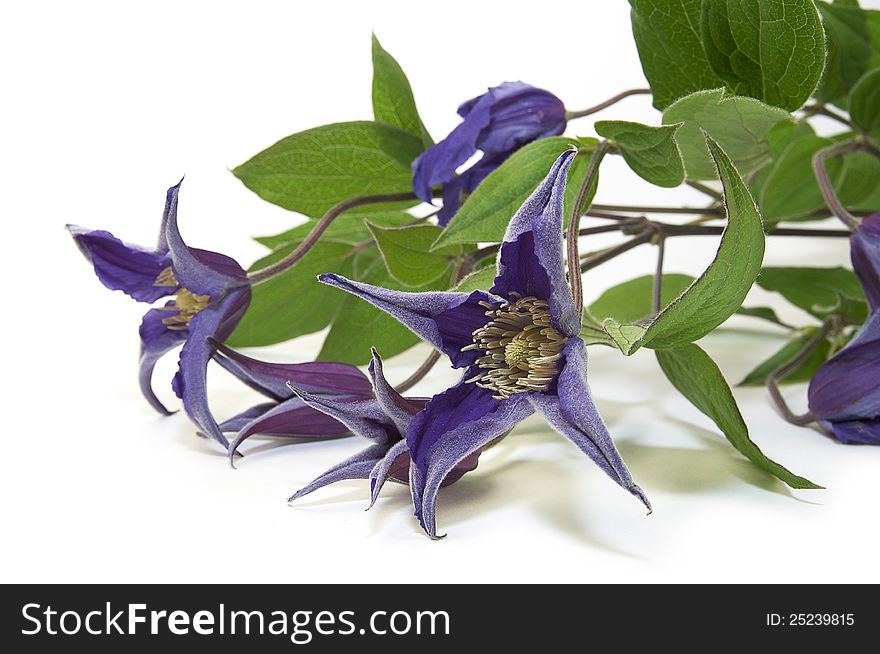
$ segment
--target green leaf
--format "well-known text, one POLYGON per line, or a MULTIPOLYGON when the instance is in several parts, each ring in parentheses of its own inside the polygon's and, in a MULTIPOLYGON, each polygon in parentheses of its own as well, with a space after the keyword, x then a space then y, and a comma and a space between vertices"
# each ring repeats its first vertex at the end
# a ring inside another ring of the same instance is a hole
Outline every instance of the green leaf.
MULTIPOLYGON (((357 365, 364 365, 371 359, 370 348, 375 347, 384 358, 389 358, 406 350, 420 342, 419 338, 394 318, 361 299, 338 290, 326 287, 337 295, 342 304, 317 358, 321 360, 336 361, 357 365)), ((354 278, 367 283, 388 288, 417 292, 447 289, 451 278, 451 274, 423 286, 405 288, 392 278, 375 247, 362 252, 356 257, 354 278)))
MULTIPOLYGON (((792 142, 771 165, 762 186, 758 200, 769 226, 785 218, 796 217, 825 207, 823 196, 815 180, 812 165, 813 155, 819 150, 832 144, 830 139, 817 136, 806 136, 792 142)), ((842 162, 838 159, 827 161, 826 168, 833 185, 839 184, 843 170, 842 162)))
POLYGON ((740 412, 735 399, 721 372, 715 363, 701 348, 694 344, 683 344, 671 349, 657 350, 656 355, 661 368, 674 387, 704 414, 711 418, 735 448, 757 466, 795 489, 817 489, 822 488, 807 479, 796 475, 781 465, 769 459, 750 438, 748 428, 740 412))
POLYGON ((644 345, 655 349, 672 347, 702 338, 738 310, 761 269, 765 243, 761 216, 739 173, 717 142, 706 135, 706 143, 716 163, 723 190, 723 200, 728 220, 715 257, 703 274, 667 305, 652 320, 624 323, 615 317, 606 318, 602 325, 624 354, 630 355, 644 345))
POLYGON ((674 136, 681 124, 658 127, 653 127, 637 123, 622 121, 600 121, 594 124, 597 134, 614 141, 625 161, 635 173, 650 183, 663 187, 676 187, 684 181, 685 174, 680 152, 674 136))
MULTIPOLYGON (((759 201, 765 221, 765 227, 769 229, 782 220, 820 220, 830 215, 812 169, 812 157, 818 149, 855 136, 852 132, 841 133, 831 138, 818 137, 806 123, 800 123, 795 127, 788 123, 782 123, 767 133, 773 161, 756 175, 751 187, 752 193, 759 201)), ((880 176, 880 161, 866 152, 852 152, 840 158, 826 160, 826 169, 839 199, 851 210, 880 210, 880 186, 875 182, 880 176)))
POLYGON ((434 225, 424 224, 393 228, 367 224, 385 261, 387 269, 396 280, 406 286, 423 286, 443 276, 448 277, 454 264, 455 259, 463 253, 465 248, 461 245, 454 245, 430 251, 431 246, 442 232, 442 228, 434 225))
POLYGON ((822 101, 835 104, 843 109, 847 109, 847 98, 852 88, 865 73, 880 66, 880 11, 867 10, 841 3, 828 4, 824 2, 815 2, 823 18, 827 38, 828 58, 825 74, 816 96, 822 101))
POLYGON ((852 89, 849 101, 849 112, 853 123, 869 134, 876 134, 880 129, 880 68, 875 68, 862 76, 852 89))
POLYGON ((702 0, 679 0, 675 2, 652 0, 630 0, 632 28, 643 70, 652 90, 654 106, 662 110, 680 98, 695 91, 719 87, 724 84, 711 69, 703 47, 700 31, 700 21, 702 0))
POLYGON ((637 345, 648 345, 653 348, 671 347, 702 338, 738 310, 760 271, 764 253, 765 238, 760 214, 740 175, 726 154, 714 140, 707 136, 706 141, 717 167, 724 194, 724 204, 728 219, 715 258, 699 278, 675 301, 665 307, 651 323, 637 345))
POLYGON ((497 268, 493 265, 482 268, 468 275, 455 286, 454 290, 461 292, 471 292, 477 290, 487 291, 493 286, 497 268))
POLYGON ((763 0, 747 2, 740 0, 713 0, 703 3, 700 21, 702 43, 711 68, 734 93, 755 98, 774 106, 793 111, 801 107, 816 89, 825 67, 825 37, 820 17, 812 0, 763 0))
MULTIPOLYGON (((332 321, 343 300, 336 290, 316 282, 317 275, 331 271, 348 276, 352 274, 351 260, 346 258, 351 251, 351 245, 322 239, 295 265, 277 276, 253 286, 252 301, 245 315, 227 342, 232 347, 261 346, 281 342, 322 329, 332 321)), ((257 270, 277 261, 291 252, 300 242, 288 242, 254 264, 250 270, 257 270)))
MULTIPOLYGON (((586 309, 599 324, 607 318, 613 318, 620 323, 636 323, 651 316, 653 312, 653 297, 654 275, 645 275, 620 284, 608 289, 586 309)), ((673 273, 663 274, 661 289, 661 306, 666 306, 679 297, 693 282, 694 278, 688 275, 673 273)))
POLYGON ((774 309, 767 307, 746 307, 742 306, 737 310, 737 314, 747 316, 758 318, 765 320, 784 327, 790 327, 780 319, 774 309))
MULTIPOLYGON (((412 215, 403 211, 392 212, 360 213, 352 211, 339 215, 327 228, 320 237, 337 242, 357 245, 372 238, 372 234, 365 223, 367 219, 373 224, 385 227, 393 227, 402 226, 410 222, 414 219, 412 215)), ((275 235, 259 237, 254 237, 256 241, 270 249, 274 249, 286 243, 294 241, 302 241, 310 233, 317 223, 318 219, 310 219, 300 225, 275 235)))
MULTIPOLYGON (((743 386, 762 386, 766 384, 770 375, 792 360, 802 352, 806 347, 812 343, 819 328, 811 327, 802 330, 779 350, 749 373, 738 385, 743 386)), ((827 339, 823 339, 806 361, 785 377, 778 382, 782 384, 789 384, 809 381, 818 369, 828 358, 831 345, 827 339)))
POLYGON ((531 143, 518 150, 486 178, 468 198, 450 222, 434 246, 441 247, 456 243, 500 242, 510 220, 522 204, 546 176, 556 159, 575 144, 582 154, 576 157, 569 172, 565 198, 567 207, 572 202, 596 144, 595 139, 576 139, 565 137, 549 137, 531 143))
MULTIPOLYGON (((317 218, 344 200, 367 195, 412 192, 411 162, 424 149, 421 140, 412 134, 383 123, 360 121, 321 126, 284 138, 232 171, 245 185, 264 199, 293 211, 317 218)), ((360 212, 388 211, 389 204, 376 204, 360 212)))
POLYGON ((853 271, 843 268, 779 267, 764 267, 758 279, 757 284, 766 290, 778 292, 793 304, 821 320, 833 314, 841 314, 855 324, 861 324, 867 317, 867 305, 863 290, 853 271))
POLYGON ((381 45, 374 33, 372 39, 373 80, 372 85, 372 100, 375 120, 386 123, 415 135, 421 140, 425 149, 434 144, 419 116, 411 87, 407 77, 398 63, 381 45))
POLYGON ((783 121, 792 122, 791 114, 779 108, 767 105, 756 99, 731 95, 722 89, 715 89, 697 92, 682 98, 670 106, 663 114, 663 124, 684 123, 676 134, 688 179, 695 180, 715 179, 715 167, 707 151, 701 129, 708 133, 724 150, 741 173, 746 175, 769 162, 770 148, 767 135, 769 131, 783 121))

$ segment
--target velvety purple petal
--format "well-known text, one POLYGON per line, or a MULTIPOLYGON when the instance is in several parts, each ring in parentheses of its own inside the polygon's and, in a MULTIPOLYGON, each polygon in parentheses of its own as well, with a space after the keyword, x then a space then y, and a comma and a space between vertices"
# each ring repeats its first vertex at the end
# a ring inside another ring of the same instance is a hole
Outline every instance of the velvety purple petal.
POLYGON ((187 414, 206 436, 211 437, 228 449, 229 444, 220 429, 209 408, 207 393, 207 366, 215 351, 214 341, 224 341, 233 330, 244 314, 250 301, 250 287, 246 286, 231 291, 195 315, 190 322, 187 339, 181 352, 179 370, 173 381, 174 390, 182 400, 187 414))
POLYGON ((368 509, 374 505, 383 486, 388 479, 402 483, 408 483, 410 459, 405 440, 401 440, 388 447, 386 445, 386 452, 369 473, 371 499, 368 509))
POLYGON ((856 420, 865 418, 872 419, 880 417, 880 331, 880 310, 872 314, 856 336, 848 345, 822 365, 815 374, 810 384, 808 394, 810 411, 819 419, 838 421, 856 420))
POLYGON ((880 212, 863 218, 860 225, 854 232, 851 238, 851 256, 854 270, 859 279, 867 297, 871 311, 877 311, 880 306, 880 212))
POLYGON ((324 274, 319 276, 319 281, 346 291, 365 300, 394 317, 417 335, 447 354, 456 368, 470 365, 479 355, 476 351, 461 352, 461 348, 472 343, 472 332, 486 323, 485 309, 478 303, 482 301, 494 301, 491 296, 481 291, 475 291, 469 294, 456 292, 423 292, 417 293, 391 290, 347 279, 336 274, 324 274))
POLYGON ((650 511, 651 506, 643 491, 635 484, 612 439, 592 399, 587 380, 587 354, 585 344, 578 338, 570 338, 563 351, 565 362, 558 379, 558 394, 528 393, 529 399, 555 430, 570 440, 616 482, 641 500, 650 511))
MULTIPOLYGON (((370 473, 371 493, 371 499, 370 508, 374 504, 385 482, 389 480, 408 485, 411 460, 405 441, 399 441, 390 448, 385 456, 370 473)), ((453 467, 442 480, 441 487, 445 487, 459 480, 467 473, 477 469, 481 449, 471 454, 466 456, 453 467)))
POLYGON ((834 436, 841 442, 847 444, 857 444, 880 445, 880 419, 866 420, 859 420, 836 422, 830 423, 830 428, 834 436))
POLYGON ((290 497, 288 501, 292 502, 324 486, 344 480, 357 479, 367 479, 375 466, 382 458, 388 448, 384 445, 372 445, 342 462, 332 467, 313 481, 290 497))
POLYGON ((506 297, 512 291, 548 301, 554 326, 565 336, 575 336, 579 333, 580 322, 565 275, 562 241, 563 203, 567 173, 576 153, 572 150, 564 153, 557 159, 547 176, 517 212, 509 224, 501 247, 497 275, 491 292, 506 297))
POLYGON ((369 365, 369 370, 376 399, 381 409, 394 425, 402 438, 406 432, 413 416, 422 410, 427 403, 427 399, 404 398, 388 383, 384 376, 382 360, 377 351, 372 348, 372 359, 369 365))
POLYGON ((349 433, 349 429, 334 418, 309 406, 300 397, 293 397, 267 410, 242 427, 238 432, 228 451, 230 459, 245 440, 256 434, 286 437, 327 438, 343 436, 349 433))
POLYGON ((277 402, 265 402, 253 406, 219 424, 220 430, 225 433, 237 433, 242 430, 253 421, 261 417, 267 412, 277 406, 277 402))
POLYGON ((274 399, 282 400, 291 396, 291 392, 285 383, 289 381, 308 392, 343 395, 358 394, 368 397, 372 395, 372 388, 369 378, 355 366, 336 362, 276 363, 261 361, 244 355, 220 343, 214 342, 216 349, 215 360, 232 374, 256 390, 274 399))
POLYGON ((437 214, 438 225, 445 228, 460 208, 466 180, 461 176, 455 176, 444 184, 442 195, 443 204, 437 214))
POLYGON ((565 109, 561 100, 550 92, 518 82, 503 84, 488 91, 492 97, 491 122, 488 128, 483 131, 477 144, 478 148, 488 153, 511 152, 532 141, 549 136, 561 134, 565 130, 567 122, 565 109))
POLYGON ((291 384, 291 389, 309 406, 330 416, 342 423, 354 434, 379 443, 385 443, 400 438, 396 428, 375 399, 364 399, 359 396, 351 396, 342 398, 313 394, 291 384))
POLYGON ((526 393, 514 395, 504 401, 492 398, 494 391, 463 382, 433 397, 422 412, 414 416, 407 434, 407 443, 413 463, 410 469, 410 484, 416 516, 429 537, 436 538, 435 511, 436 495, 445 479, 455 467, 534 412, 526 393))
POLYGON ((472 166, 446 183, 443 188, 443 205, 437 216, 439 226, 446 226, 461 206, 463 193, 472 193, 486 177, 505 161, 510 153, 497 153, 495 154, 486 154, 472 166))
POLYGON ((115 237, 109 232, 102 230, 90 230, 69 224, 67 228, 83 255, 91 262, 100 281, 109 289, 122 291, 134 299, 142 302, 151 303, 176 291, 176 287, 158 286, 154 283, 161 272, 171 265, 170 258, 166 255, 125 243, 115 237))
POLYGON ((173 412, 168 410, 155 394, 152 387, 152 375, 156 362, 165 354, 185 341, 188 331, 169 330, 162 321, 169 316, 169 312, 158 309, 151 309, 144 316, 139 331, 141 342, 141 347, 139 365, 139 382, 142 393, 153 408, 165 415, 169 415, 173 412))
POLYGON ((230 290, 247 284, 247 273, 230 257, 217 253, 188 247, 184 242, 179 231, 177 216, 178 197, 180 184, 168 190, 165 216, 163 220, 163 236, 169 250, 174 274, 179 283, 195 294, 206 295, 216 298, 230 290))
POLYGON ((477 141, 483 129, 488 126, 491 119, 492 99, 487 93, 475 103, 462 121, 446 138, 429 148, 416 158, 412 165, 414 184, 414 191, 419 198, 427 202, 432 200, 432 189, 434 185, 450 181, 455 174, 456 169, 467 161, 477 150, 477 141))

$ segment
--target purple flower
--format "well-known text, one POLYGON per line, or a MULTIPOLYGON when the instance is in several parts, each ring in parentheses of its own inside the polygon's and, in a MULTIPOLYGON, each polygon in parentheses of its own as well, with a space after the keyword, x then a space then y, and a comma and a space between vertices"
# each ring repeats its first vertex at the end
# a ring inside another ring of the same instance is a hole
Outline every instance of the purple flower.
POLYGON ((448 355, 454 366, 466 371, 460 383, 433 397, 408 425, 405 444, 411 456, 410 485, 416 516, 427 533, 435 538, 435 500, 441 484, 456 466, 537 410, 559 432, 574 443, 610 477, 651 508, 642 490, 634 483, 593 402, 586 380, 587 362, 585 343, 579 338, 580 322, 565 276, 562 249, 563 199, 566 175, 575 152, 561 154, 548 175, 511 220, 499 253, 497 275, 490 291, 406 293, 355 282, 333 274, 321 275, 321 281, 355 294, 392 315, 418 335, 448 355))
POLYGON ((300 389, 317 397, 329 397, 335 402, 350 402, 356 406, 362 401, 373 398, 370 380, 355 366, 334 362, 314 362, 290 364, 265 362, 248 357, 218 342, 212 342, 216 350, 214 357, 219 364, 246 384, 269 399, 248 409, 219 425, 220 432, 237 434, 228 451, 231 460, 241 443, 255 434, 308 438, 342 436, 349 433, 349 428, 326 413, 313 408, 292 393, 288 384, 294 384, 300 389))
MULTIPOLYGON (((410 457, 405 437, 412 418, 424 409, 428 398, 404 398, 388 383, 383 374, 381 359, 374 348, 369 370, 374 391, 374 398, 362 403, 341 401, 336 398, 315 395, 291 383, 295 392, 306 404, 339 420, 353 433, 371 440, 372 444, 357 454, 328 470, 290 498, 293 501, 326 485, 348 479, 370 479, 371 505, 375 502, 382 487, 388 479, 407 485, 409 479, 410 457)), ((442 485, 449 485, 477 467, 480 449, 457 463, 442 481, 442 485)))
POLYGON ((848 345, 822 365, 811 380, 809 391, 809 409, 821 426, 843 443, 880 444, 880 213, 865 218, 851 236, 851 256, 854 269, 866 294, 871 314, 857 335, 848 345))
POLYGON ((470 193, 496 168, 517 149, 534 140, 563 133, 566 126, 566 113, 562 101, 550 92, 519 82, 506 82, 459 106, 458 113, 465 119, 445 139, 425 151, 413 162, 414 190, 417 196, 427 202, 432 202, 432 186, 443 184, 443 206, 438 216, 439 223, 445 226, 460 207, 461 193, 470 193), (483 158, 461 175, 456 175, 456 170, 479 150, 483 152, 483 158))
POLYGON ((168 189, 158 244, 152 249, 128 245, 104 230, 90 230, 70 225, 69 230, 83 254, 90 260, 100 281, 111 290, 120 290, 139 302, 153 303, 162 298, 174 296, 161 307, 151 308, 145 315, 139 330, 141 342, 139 382, 144 396, 157 411, 166 415, 170 412, 155 395, 151 383, 153 370, 158 359, 182 343, 179 367, 171 385, 182 401, 186 412, 202 431, 228 448, 228 443, 221 432, 208 407, 206 382, 207 366, 215 351, 215 342, 225 340, 233 331, 248 307, 251 291, 246 272, 230 257, 214 252, 189 247, 182 241, 177 222, 179 184, 168 189))

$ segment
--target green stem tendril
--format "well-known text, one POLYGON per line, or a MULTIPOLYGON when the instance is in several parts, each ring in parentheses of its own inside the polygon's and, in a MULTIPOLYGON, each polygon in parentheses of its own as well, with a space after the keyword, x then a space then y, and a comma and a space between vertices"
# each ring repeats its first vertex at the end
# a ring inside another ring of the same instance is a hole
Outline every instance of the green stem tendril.
POLYGON ((862 144, 856 141, 847 141, 822 148, 814 154, 812 160, 813 171, 826 204, 835 216, 852 229, 856 229, 859 225, 859 221, 846 208, 839 199, 828 176, 825 161, 829 158, 841 156, 862 149, 862 144))
POLYGON ((833 317, 823 321, 822 326, 800 352, 787 362, 775 370, 767 379, 767 386, 769 393, 780 413, 787 422, 799 426, 804 426, 815 422, 815 417, 809 412, 802 414, 797 414, 792 411, 783 397, 779 387, 779 382, 803 365, 819 346, 831 330, 836 321, 833 317))

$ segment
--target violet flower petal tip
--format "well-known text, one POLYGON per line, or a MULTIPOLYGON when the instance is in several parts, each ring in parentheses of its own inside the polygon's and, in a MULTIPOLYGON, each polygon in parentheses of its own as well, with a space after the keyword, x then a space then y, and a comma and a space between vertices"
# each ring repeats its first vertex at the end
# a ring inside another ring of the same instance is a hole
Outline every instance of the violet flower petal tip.
POLYGON ((653 511, 652 505, 644 492, 639 486, 634 484, 628 490, 642 502, 647 509, 647 515, 651 515, 653 511))

